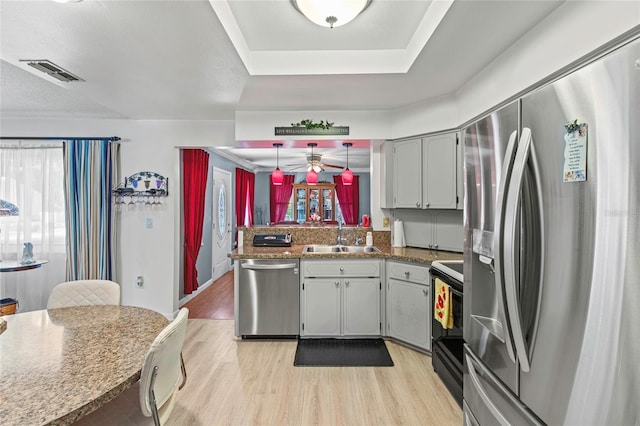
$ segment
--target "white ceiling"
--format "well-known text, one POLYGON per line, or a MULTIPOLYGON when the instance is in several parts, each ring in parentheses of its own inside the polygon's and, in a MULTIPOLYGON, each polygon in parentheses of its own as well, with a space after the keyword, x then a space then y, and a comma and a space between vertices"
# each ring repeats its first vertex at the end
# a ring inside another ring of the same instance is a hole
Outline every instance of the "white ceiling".
MULTIPOLYGON (((368 9, 346 26, 329 29, 312 24, 291 6, 288 0, 223 0, 141 1, 93 0, 64 4, 49 1, 0 1, 0 115, 4 118, 68 118, 188 120, 233 120, 237 111, 388 110, 452 94, 563 2, 563 0, 453 0, 374 0, 368 9), (20 59, 47 59, 85 80, 85 82, 61 83, 21 63, 20 59)), ((281 166, 304 157, 309 149, 288 147, 281 151, 281 166)), ((358 164, 358 147, 350 151, 350 168, 368 167, 368 155, 358 164)), ((345 163, 344 148, 333 146, 324 155, 345 163)), ((272 168, 273 150, 268 155, 253 151, 255 161, 272 168)))

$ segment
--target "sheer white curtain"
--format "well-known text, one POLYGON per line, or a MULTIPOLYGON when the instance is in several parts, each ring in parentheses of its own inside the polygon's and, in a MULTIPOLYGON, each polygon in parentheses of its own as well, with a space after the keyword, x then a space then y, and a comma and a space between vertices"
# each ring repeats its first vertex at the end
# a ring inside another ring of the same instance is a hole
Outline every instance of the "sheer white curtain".
POLYGON ((0 273, 0 298, 9 298, 18 299, 20 313, 45 308, 50 291, 56 284, 65 281, 66 258, 65 239, 65 218, 63 156, 62 143, 50 142, 34 142, 2 141, 0 145, 0 198, 15 204, 19 209, 19 215, 15 217, 0 217, 0 254, 2 259, 11 260, 21 260, 24 243, 30 241, 33 245, 33 252, 36 260, 49 260, 41 268, 25 271, 0 273))

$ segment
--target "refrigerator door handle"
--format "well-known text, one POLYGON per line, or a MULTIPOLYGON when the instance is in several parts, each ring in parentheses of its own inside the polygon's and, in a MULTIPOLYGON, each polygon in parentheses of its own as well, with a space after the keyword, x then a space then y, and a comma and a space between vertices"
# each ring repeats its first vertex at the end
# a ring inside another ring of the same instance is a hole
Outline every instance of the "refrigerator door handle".
MULTIPOLYGON (((522 371, 526 372, 530 370, 530 353, 527 349, 527 343, 525 339, 524 329, 516 286, 518 279, 516 271, 516 262, 514 257, 519 250, 515 247, 518 234, 520 230, 517 218, 518 218, 519 205, 527 162, 531 159, 534 170, 534 175, 539 189, 540 187, 540 179, 531 130, 527 128, 523 128, 514 164, 513 178, 510 182, 506 206, 506 211, 510 213, 505 219, 505 241, 507 245, 506 250, 510 255, 505 257, 505 265, 506 285, 505 290, 507 307, 509 315, 509 321, 511 325, 515 347, 522 371)), ((542 203, 538 197, 539 218, 542 222, 542 203)), ((534 329, 536 329, 539 318, 539 302, 538 304, 534 329)), ((539 271, 540 287, 542 284, 542 270, 539 271)), ((543 250, 544 244, 540 244, 540 250, 543 250)))
POLYGON ((465 354, 466 362, 468 369, 469 376, 473 385, 479 396, 487 408, 499 423, 501 426, 510 426, 509 422, 490 399, 482 385, 476 371, 476 364, 472 358, 467 354, 465 354))
POLYGON ((516 363, 516 354, 511 333, 511 326, 509 322, 508 310, 505 293, 505 276, 503 271, 504 255, 504 232, 503 232, 506 209, 506 201, 508 198, 508 188, 514 165, 517 140, 517 131, 513 131, 510 136, 506 149, 499 187, 496 199, 495 227, 494 236, 494 272, 497 289, 496 290, 499 305, 502 310, 505 324, 502 328, 504 336, 503 336, 508 355, 512 362, 516 363))

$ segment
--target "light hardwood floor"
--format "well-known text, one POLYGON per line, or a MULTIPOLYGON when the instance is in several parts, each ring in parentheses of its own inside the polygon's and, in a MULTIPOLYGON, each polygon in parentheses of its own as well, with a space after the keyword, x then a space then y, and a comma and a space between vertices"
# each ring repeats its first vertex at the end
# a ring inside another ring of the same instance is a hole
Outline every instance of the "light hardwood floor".
POLYGON ((390 341, 385 342, 395 365, 390 367, 294 367, 293 363, 297 344, 295 340, 242 340, 235 338, 233 320, 202 319, 233 314, 233 299, 228 297, 228 286, 233 286, 233 273, 229 273, 213 284, 186 305, 191 311, 183 353, 188 374, 187 383, 178 395, 175 407, 167 425, 415 425, 462 425, 462 412, 432 369, 431 357, 390 341))
POLYGON ((237 340, 233 335, 233 321, 225 320, 190 319, 183 353, 188 373, 188 382, 178 395, 175 407, 167 425, 462 425, 461 411, 433 370, 430 357, 389 341, 385 342, 395 365, 390 367, 293 367, 296 345, 296 340, 237 340))

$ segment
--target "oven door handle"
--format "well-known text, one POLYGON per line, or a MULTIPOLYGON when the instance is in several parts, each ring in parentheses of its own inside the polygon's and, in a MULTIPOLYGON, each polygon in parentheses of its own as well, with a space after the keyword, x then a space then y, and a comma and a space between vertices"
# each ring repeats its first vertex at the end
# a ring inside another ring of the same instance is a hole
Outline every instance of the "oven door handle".
POLYGON ((463 293, 457 290, 455 290, 449 283, 449 287, 450 291, 451 292, 458 296, 463 297, 463 293))

